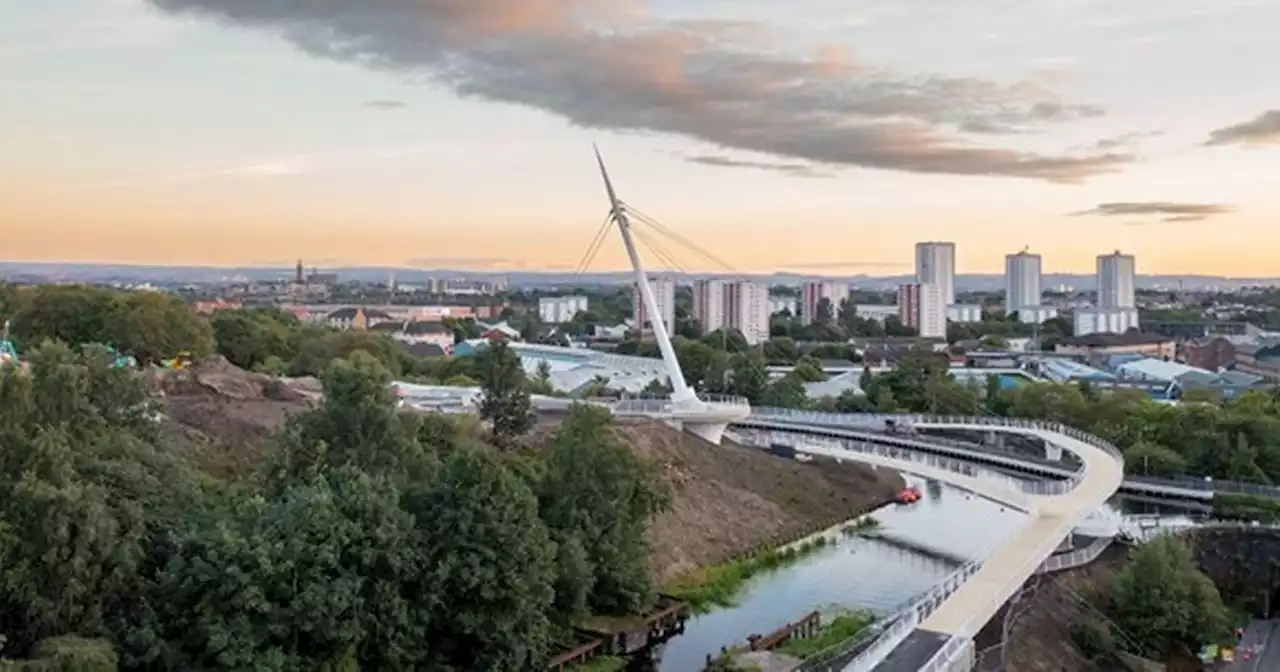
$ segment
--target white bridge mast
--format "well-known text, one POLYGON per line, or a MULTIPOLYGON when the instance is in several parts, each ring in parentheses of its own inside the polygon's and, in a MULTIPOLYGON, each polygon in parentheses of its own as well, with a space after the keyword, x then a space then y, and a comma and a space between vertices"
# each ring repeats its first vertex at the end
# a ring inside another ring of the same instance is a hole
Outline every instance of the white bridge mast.
MULTIPOLYGON (((611 205, 611 217, 618 226, 628 255, 636 277, 636 283, 645 312, 652 327, 668 372, 673 390, 671 397, 676 406, 687 405, 698 401, 696 394, 687 385, 661 313, 649 282, 645 268, 634 243, 624 204, 618 198, 608 174, 598 148, 594 147, 596 156, 611 205)), ((643 330, 644 324, 636 324, 637 330, 643 330)))

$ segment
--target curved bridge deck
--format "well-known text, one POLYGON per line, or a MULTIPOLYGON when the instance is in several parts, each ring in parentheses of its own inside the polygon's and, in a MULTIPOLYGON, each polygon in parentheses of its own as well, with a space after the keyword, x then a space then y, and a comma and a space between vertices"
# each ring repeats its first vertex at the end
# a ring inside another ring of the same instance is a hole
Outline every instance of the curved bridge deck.
MULTIPOLYGON (((1040 423, 988 418, 952 418, 917 416, 893 418, 920 429, 958 429, 1018 433, 1036 437, 1076 455, 1083 464, 1070 489, 1048 496, 1031 497, 1033 514, 1027 524, 952 590, 912 609, 889 628, 878 642, 845 669, 862 671, 874 669, 885 672, 967 669, 965 659, 973 659, 972 637, 986 624, 1054 552, 1076 526, 1110 498, 1123 482, 1123 461, 1118 451, 1104 442, 1071 429, 1040 423)), ((830 424, 848 425, 850 418, 831 414, 830 424)), ((776 423, 781 431, 797 431, 794 419, 787 423, 776 423)), ((771 419, 755 417, 750 422, 757 426, 777 422, 771 419)))

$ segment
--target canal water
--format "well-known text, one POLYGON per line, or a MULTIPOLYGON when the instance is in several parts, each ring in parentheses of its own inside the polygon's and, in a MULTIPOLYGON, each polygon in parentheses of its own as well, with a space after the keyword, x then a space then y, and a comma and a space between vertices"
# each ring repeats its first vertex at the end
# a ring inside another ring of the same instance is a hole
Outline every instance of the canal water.
POLYGON ((929 590, 958 567, 954 561, 939 559, 939 555, 973 559, 985 557, 1028 520, 1026 515, 946 484, 908 477, 908 482, 920 489, 923 499, 911 505, 889 505, 872 514, 881 524, 880 531, 902 543, 891 543, 866 537, 846 537, 795 564, 754 579, 739 595, 736 605, 689 619, 684 633, 668 642, 658 654, 658 669, 664 672, 687 672, 701 670, 707 654, 717 655, 721 648, 742 645, 750 633, 767 633, 814 610, 830 611, 841 608, 863 608, 885 613, 929 590), (913 544, 933 552, 917 553, 905 548, 913 544))

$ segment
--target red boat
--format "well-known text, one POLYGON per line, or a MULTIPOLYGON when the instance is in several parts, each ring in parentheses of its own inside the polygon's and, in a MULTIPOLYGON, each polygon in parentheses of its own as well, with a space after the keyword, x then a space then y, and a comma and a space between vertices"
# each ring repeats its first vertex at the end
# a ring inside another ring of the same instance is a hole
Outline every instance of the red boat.
POLYGON ((899 491, 895 496, 895 501, 899 504, 910 504, 918 501, 923 497, 917 488, 909 486, 899 491))

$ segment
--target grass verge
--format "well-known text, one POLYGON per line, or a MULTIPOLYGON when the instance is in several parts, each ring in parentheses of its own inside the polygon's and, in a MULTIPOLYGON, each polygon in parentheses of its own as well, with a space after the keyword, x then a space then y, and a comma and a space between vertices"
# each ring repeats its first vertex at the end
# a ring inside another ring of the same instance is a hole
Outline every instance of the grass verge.
POLYGON ((803 660, 855 637, 868 627, 876 622, 876 614, 865 611, 851 611, 838 614, 822 626, 814 636, 804 639, 792 639, 780 647, 777 651, 803 660))
POLYGON ((771 549, 733 561, 700 569, 666 586, 663 592, 688 603, 695 613, 704 613, 714 607, 726 607, 734 605, 734 599, 748 581, 760 574, 790 565, 834 543, 823 535, 782 549, 771 549))

